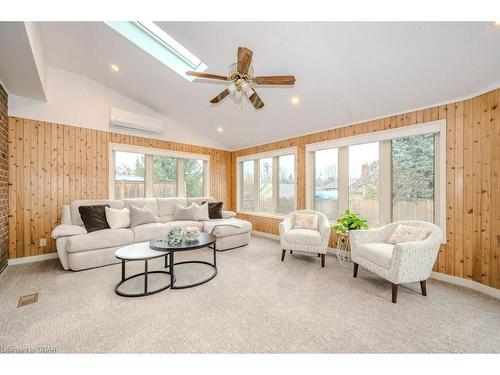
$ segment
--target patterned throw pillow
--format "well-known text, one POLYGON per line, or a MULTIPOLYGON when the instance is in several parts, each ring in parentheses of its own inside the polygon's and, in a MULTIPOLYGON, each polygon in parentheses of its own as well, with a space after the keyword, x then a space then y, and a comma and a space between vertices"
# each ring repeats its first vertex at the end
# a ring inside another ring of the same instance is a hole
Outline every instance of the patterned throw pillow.
POLYGON ((421 241, 427 238, 431 231, 429 229, 409 226, 398 224, 396 229, 389 238, 388 243, 396 245, 402 243, 406 242, 421 241))
POLYGON ((294 229, 308 229, 317 230, 318 228, 318 215, 314 214, 296 214, 295 218, 295 222, 294 229))

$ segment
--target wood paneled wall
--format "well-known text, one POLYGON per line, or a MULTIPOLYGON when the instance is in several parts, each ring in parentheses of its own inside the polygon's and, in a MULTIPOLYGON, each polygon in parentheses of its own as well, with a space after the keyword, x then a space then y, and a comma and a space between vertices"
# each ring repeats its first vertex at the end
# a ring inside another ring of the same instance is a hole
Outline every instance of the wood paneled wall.
POLYGON ((126 135, 91 129, 68 126, 20 118, 9 117, 9 259, 43 254, 56 251, 54 241, 50 239, 51 230, 59 223, 62 206, 78 199, 108 198, 109 142, 120 143, 210 155, 210 194, 231 207, 230 182, 230 153, 226 151, 126 135), (39 247, 39 238, 47 238, 47 247, 39 247))
MULTIPOLYGON (((232 153, 232 203, 236 204, 236 157, 250 154, 297 146, 297 207, 301 209, 305 208, 306 195, 305 182, 305 144, 411 125, 441 119, 447 119, 446 179, 447 183, 446 201, 447 213, 447 244, 441 247, 434 269, 439 272, 469 279, 500 289, 500 123, 498 103, 500 96, 499 89, 471 99, 445 105, 329 130, 246 149, 232 153)), ((255 230, 278 235, 278 224, 280 220, 255 216, 238 215, 242 218, 251 221, 255 230)), ((334 238, 329 245, 334 246, 334 238)))

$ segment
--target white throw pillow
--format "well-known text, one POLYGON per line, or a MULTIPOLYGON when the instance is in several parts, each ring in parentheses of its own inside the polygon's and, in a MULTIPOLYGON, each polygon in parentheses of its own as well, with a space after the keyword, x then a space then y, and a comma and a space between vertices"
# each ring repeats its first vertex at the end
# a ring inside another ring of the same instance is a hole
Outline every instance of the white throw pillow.
POLYGON ((198 214, 198 210, 197 206, 193 203, 188 207, 184 207, 180 205, 177 205, 173 219, 173 221, 197 221, 198 214))
POLYGON ((196 204, 195 204, 197 208, 197 220, 200 221, 206 221, 210 220, 209 215, 209 204, 206 202, 200 206, 196 204))
POLYGON ((294 229, 308 229, 317 230, 318 228, 318 219, 319 219, 317 214, 296 214, 295 217, 295 222, 294 229))
POLYGON ((431 231, 429 229, 409 226, 398 224, 396 229, 389 238, 388 243, 396 245, 401 243, 408 242, 421 241, 427 238, 431 231))
POLYGON ((105 213, 108 224, 111 229, 126 228, 130 227, 130 212, 128 208, 118 209, 111 208, 109 207, 105 207, 105 213))

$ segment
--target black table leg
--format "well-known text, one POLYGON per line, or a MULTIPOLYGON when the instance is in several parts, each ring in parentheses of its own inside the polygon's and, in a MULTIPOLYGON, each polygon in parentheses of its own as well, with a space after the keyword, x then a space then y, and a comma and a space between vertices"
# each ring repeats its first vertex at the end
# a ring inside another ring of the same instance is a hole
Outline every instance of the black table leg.
POLYGON ((145 283, 144 281, 145 294, 147 294, 148 280, 148 260, 145 260, 145 283))
POLYGON ((169 269, 171 282, 170 283, 172 289, 174 286, 175 279, 174 272, 174 251, 171 251, 169 255, 170 259, 169 260, 169 269))
POLYGON ((125 279, 125 260, 122 260, 122 281, 126 280, 125 279))
POLYGON ((213 252, 213 266, 215 267, 217 266, 216 261, 216 252, 217 254, 216 248, 214 243, 213 252))

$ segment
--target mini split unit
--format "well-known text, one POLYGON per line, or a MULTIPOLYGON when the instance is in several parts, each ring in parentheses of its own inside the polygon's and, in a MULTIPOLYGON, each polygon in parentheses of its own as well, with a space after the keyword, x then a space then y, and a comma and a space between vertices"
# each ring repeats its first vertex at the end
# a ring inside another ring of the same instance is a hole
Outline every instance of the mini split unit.
POLYGON ((161 118, 139 114, 118 109, 114 108, 111 108, 110 113, 110 123, 111 127, 128 130, 143 132, 151 134, 161 134, 163 130, 163 121, 161 118))

